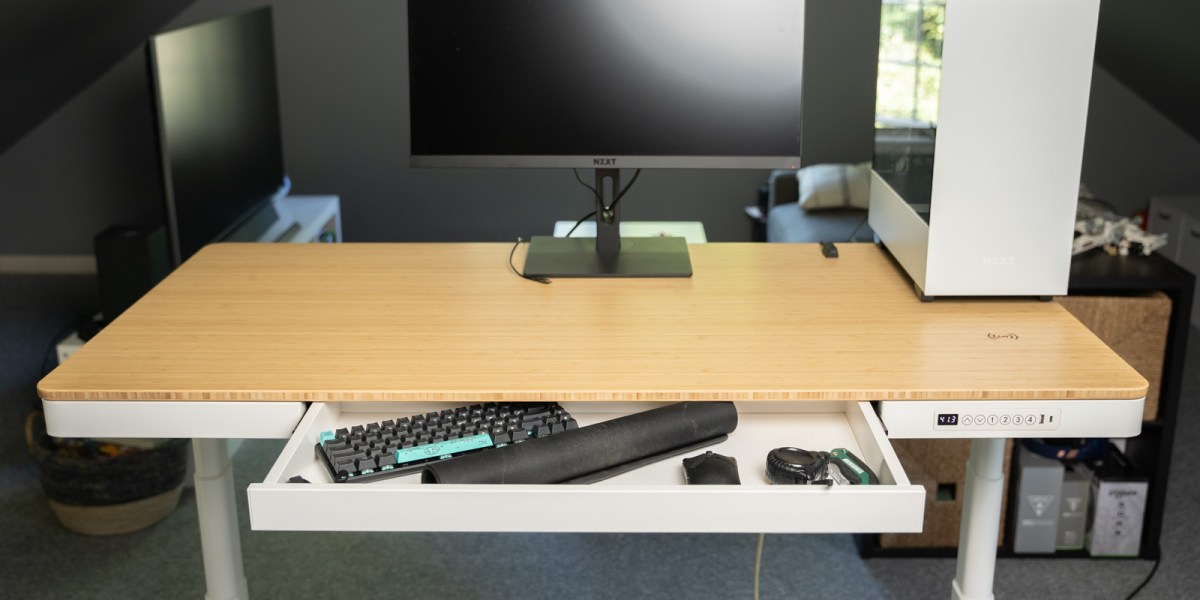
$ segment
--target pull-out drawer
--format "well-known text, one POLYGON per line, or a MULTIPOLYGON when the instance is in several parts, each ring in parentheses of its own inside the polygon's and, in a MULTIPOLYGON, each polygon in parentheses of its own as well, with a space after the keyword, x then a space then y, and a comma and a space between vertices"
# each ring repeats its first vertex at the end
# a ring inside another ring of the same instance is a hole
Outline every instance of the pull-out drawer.
MULTIPOLYGON (((362 484, 334 484, 314 449, 320 432, 450 407, 435 403, 313 403, 263 483, 251 485, 248 493, 252 528, 258 530, 429 531, 694 532, 772 532, 785 533, 918 532, 922 528, 925 488, 909 482, 870 403, 738 403, 739 424, 725 442, 633 470, 607 480, 589 485, 424 485, 416 474, 362 484), (765 475, 765 457, 772 448, 794 446, 812 450, 850 449, 877 473, 882 485, 795 486, 770 484, 765 475), (681 459, 708 450, 737 458, 741 486, 686 486, 681 459), (312 483, 287 483, 296 475, 312 483)), ((645 403, 562 403, 583 426, 657 406, 645 403)))

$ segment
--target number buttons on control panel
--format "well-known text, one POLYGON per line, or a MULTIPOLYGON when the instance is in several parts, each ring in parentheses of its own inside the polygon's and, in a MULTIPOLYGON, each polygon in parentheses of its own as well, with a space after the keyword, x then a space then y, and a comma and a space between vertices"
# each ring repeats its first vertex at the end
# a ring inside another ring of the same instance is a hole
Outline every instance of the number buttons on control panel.
POLYGON ((1029 412, 1006 409, 998 409, 976 410, 958 415, 940 408, 933 419, 935 431, 993 431, 1010 430, 1015 432, 1033 430, 1055 430, 1059 428, 1061 413, 1060 409, 1040 409, 1035 412, 1029 412))

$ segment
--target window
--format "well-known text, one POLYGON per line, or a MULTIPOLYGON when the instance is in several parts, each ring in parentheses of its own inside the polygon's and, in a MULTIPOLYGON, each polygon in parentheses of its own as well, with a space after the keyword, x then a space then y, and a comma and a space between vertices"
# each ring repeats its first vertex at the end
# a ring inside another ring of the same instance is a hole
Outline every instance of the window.
POLYGON ((883 0, 881 17, 876 116, 878 125, 882 127, 928 127, 936 125, 946 0, 883 0))

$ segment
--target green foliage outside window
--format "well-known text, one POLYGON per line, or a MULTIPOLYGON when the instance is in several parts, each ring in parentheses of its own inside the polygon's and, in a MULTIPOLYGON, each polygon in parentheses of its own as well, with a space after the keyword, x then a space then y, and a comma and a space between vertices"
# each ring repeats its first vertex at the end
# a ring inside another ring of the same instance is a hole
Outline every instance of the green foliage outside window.
POLYGON ((884 0, 881 13, 879 66, 876 114, 881 122, 902 125, 936 124, 945 16, 945 0, 884 0))

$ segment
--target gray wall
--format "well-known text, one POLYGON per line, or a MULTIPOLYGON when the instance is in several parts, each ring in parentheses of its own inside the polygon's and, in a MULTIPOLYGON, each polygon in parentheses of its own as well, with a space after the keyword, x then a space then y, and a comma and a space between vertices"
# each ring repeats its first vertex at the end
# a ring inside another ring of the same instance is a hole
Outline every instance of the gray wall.
MULTIPOLYGON (((408 168, 405 3, 393 0, 358 0, 350 3, 321 0, 274 2, 285 157, 295 194, 337 193, 342 199, 344 232, 348 241, 504 241, 550 231, 554 220, 578 218, 590 210, 590 196, 567 170, 414 170, 408 168)), ((8 234, 0 240, 0 254, 90 254, 92 236, 111 224, 144 220, 160 203, 144 65, 140 53, 132 54, 0 158, 0 205, 8 234)), ((751 227, 741 208, 756 203, 756 191, 768 174, 762 171, 646 170, 623 202, 623 218, 631 220, 702 220, 711 241, 747 241, 751 227)), ((854 111, 842 116, 841 103, 833 102, 812 119, 836 131, 824 146, 837 149, 869 134, 870 122, 854 111), (846 136, 837 119, 851 118, 860 136, 846 136)), ((833 82, 874 80, 874 64, 855 80, 835 49, 809 50, 808 74, 826 83, 810 89, 834 91, 833 82)), ((261 5, 261 0, 197 0, 171 24, 177 26, 261 5)), ((823 44, 844 43, 863 32, 862 15, 878 14, 878 0, 854 0, 848 14, 858 14, 858 26, 839 39, 823 25, 823 44)), ((806 134, 806 146, 821 147, 821 134, 806 134)), ((809 0, 829 11, 839 0, 809 0)), ((859 160, 869 160, 870 147, 867 143, 859 160)), ((873 33, 859 44, 874 44, 873 33)))
POLYGON ((1094 70, 1081 179, 1091 192, 1115 206, 1122 215, 1146 207, 1150 197, 1158 195, 1200 194, 1200 141, 1190 136, 1104 70, 1098 66, 1094 70))
POLYGON ((0 64, 0 122, 0 154, 111 67, 113 63, 143 43, 147 35, 161 26, 195 0, 4 0, 0 14, 0 64))
POLYGON ((0 222, 7 233, 0 237, 0 254, 91 254, 92 237, 107 226, 118 223, 139 224, 154 218, 160 208, 160 192, 145 60, 138 52, 120 61, 103 76, 0 155, 0 222))

